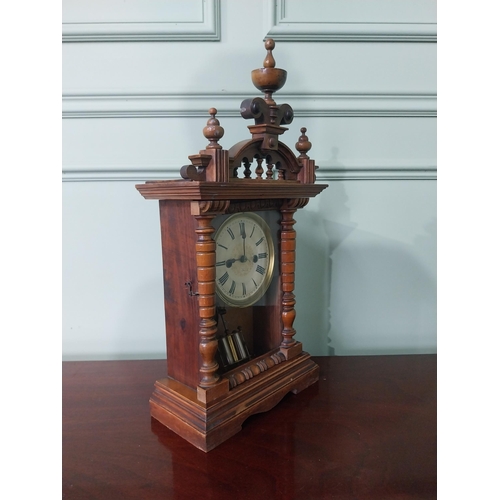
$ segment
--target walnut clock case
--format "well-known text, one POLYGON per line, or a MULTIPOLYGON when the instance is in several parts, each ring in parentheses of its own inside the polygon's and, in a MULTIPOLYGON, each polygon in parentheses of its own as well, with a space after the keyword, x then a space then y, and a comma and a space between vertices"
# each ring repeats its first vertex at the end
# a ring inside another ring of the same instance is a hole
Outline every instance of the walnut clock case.
POLYGON ((210 118, 202 132, 210 143, 198 154, 189 156, 190 164, 182 167, 180 180, 151 181, 136 186, 145 199, 159 199, 162 246, 167 352, 167 376, 156 381, 150 401, 151 416, 203 451, 209 451, 238 432, 244 420, 252 414, 270 410, 289 392, 297 393, 317 381, 319 369, 294 336, 295 303, 294 286, 296 237, 294 213, 328 186, 315 184, 315 163, 307 154, 311 147, 303 127, 296 146, 298 157, 279 139, 293 119, 293 109, 287 104, 277 105, 272 95, 285 84, 287 72, 276 67, 272 51, 275 45, 271 38, 265 41, 267 52, 263 68, 252 71, 252 82, 265 96, 244 100, 241 105, 241 117, 255 120, 255 124, 248 126, 252 137, 226 150, 218 143, 224 134, 214 108, 209 109, 210 118))

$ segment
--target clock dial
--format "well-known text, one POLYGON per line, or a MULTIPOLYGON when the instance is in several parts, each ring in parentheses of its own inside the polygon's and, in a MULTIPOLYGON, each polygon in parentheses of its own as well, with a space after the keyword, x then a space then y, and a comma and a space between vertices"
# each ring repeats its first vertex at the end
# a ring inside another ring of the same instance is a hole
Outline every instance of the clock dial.
POLYGON ((253 304, 263 296, 271 282, 274 263, 274 247, 269 226, 260 216, 252 213, 240 213, 227 218, 217 231, 214 238, 216 245, 216 287, 218 296, 227 304, 239 307, 245 307, 253 304))

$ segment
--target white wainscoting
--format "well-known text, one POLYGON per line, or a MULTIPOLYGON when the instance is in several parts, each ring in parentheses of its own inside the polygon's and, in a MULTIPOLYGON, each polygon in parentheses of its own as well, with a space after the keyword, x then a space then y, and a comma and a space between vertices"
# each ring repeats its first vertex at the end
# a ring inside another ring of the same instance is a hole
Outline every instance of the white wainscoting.
POLYGON ((436 121, 437 117, 435 1, 279 1, 257 0, 250 2, 223 0, 127 2, 120 10, 116 0, 94 1, 64 0, 63 13, 63 341, 63 359, 151 358, 165 356, 161 259, 157 202, 143 200, 133 185, 151 179, 178 178, 178 169, 207 144, 202 132, 210 107, 216 107, 225 134, 220 143, 226 148, 248 136, 248 122, 239 116, 240 101, 259 94, 251 85, 250 70, 261 66, 265 55, 262 39, 272 35, 277 41, 274 53, 278 66, 288 70, 288 84, 275 96, 278 103, 289 102, 296 116, 282 140, 293 149, 303 125, 313 145, 310 153, 319 166, 318 179, 330 187, 298 214, 297 337, 315 355, 436 352, 436 121))

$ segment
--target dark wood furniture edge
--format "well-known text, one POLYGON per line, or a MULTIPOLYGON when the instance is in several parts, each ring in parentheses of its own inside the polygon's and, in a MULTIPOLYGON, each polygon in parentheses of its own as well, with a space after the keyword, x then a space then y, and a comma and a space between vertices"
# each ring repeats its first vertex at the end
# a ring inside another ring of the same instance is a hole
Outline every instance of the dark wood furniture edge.
POLYGON ((169 199, 192 200, 225 200, 229 198, 234 199, 261 199, 265 198, 278 199, 309 198, 315 196, 329 186, 325 184, 304 184, 298 181, 280 181, 276 180, 272 182, 240 179, 230 182, 224 183, 201 181, 172 180, 156 181, 150 181, 135 186, 145 199, 165 200, 169 199))
POLYGON ((319 380, 319 366, 312 361, 308 353, 302 351, 302 354, 290 360, 277 365, 265 372, 266 376, 258 376, 231 390, 225 398, 207 405, 197 400, 196 391, 167 378, 157 380, 150 401, 150 410, 153 417, 201 450, 208 452, 241 430, 242 423, 252 415, 270 410, 280 402, 287 393, 292 392, 296 394, 319 380))

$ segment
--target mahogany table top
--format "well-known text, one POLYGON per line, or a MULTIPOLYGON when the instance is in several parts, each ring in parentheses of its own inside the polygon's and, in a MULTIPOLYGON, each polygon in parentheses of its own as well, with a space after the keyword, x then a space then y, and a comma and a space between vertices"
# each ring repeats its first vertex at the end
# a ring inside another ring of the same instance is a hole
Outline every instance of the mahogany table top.
POLYGON ((437 473, 436 446, 436 355, 407 355, 398 356, 313 357, 320 367, 320 382, 296 395, 289 394, 271 411, 250 417, 238 434, 207 454, 200 451, 150 417, 148 402, 156 379, 165 376, 165 360, 63 362, 63 499, 212 499, 420 499, 436 498, 437 473))

